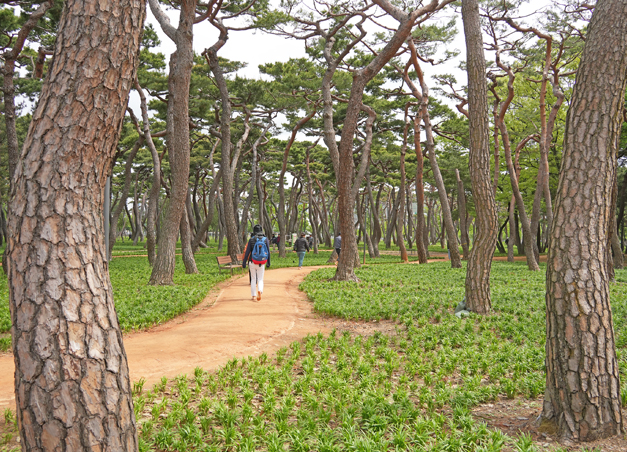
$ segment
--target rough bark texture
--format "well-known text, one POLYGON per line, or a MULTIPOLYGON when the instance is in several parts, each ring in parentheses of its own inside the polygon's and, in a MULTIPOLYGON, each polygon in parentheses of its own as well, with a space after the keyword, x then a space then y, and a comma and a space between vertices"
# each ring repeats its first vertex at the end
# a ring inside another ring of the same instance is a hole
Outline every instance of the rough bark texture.
POLYGON ((476 211, 476 220, 477 230, 467 268, 466 283, 466 304, 472 311, 483 314, 491 310, 491 302, 489 280, 492 260, 498 231, 498 221, 495 202, 490 177, 489 146, 489 133, 487 91, 485 72, 486 68, 478 5, 477 0, 462 0, 462 14, 467 52, 469 121, 470 137, 469 168, 476 211))
POLYGON ((150 0, 151 9, 165 32, 176 45, 176 50, 171 56, 168 83, 167 134, 166 141, 172 177, 172 184, 170 192, 170 201, 165 213, 164 223, 159 235, 158 249, 149 284, 158 285, 172 284, 175 265, 175 248, 182 216, 185 211, 185 204, 188 190, 190 160, 189 125, 189 91, 193 61, 193 36, 192 29, 195 16, 196 0, 182 0, 180 4, 180 17, 178 29, 174 30, 164 18, 160 17, 157 0, 150 0))
POLYGON ((54 57, 16 169, 10 205, 9 277, 17 409, 22 449, 31 451, 137 450, 137 439, 127 362, 117 318, 108 274, 102 213, 104 187, 113 158, 138 59, 139 37, 144 17, 144 3, 135 0, 79 2, 68 0, 61 18, 54 57))
POLYGON ((620 132, 627 65, 627 5, 626 1, 600 0, 594 10, 567 117, 564 141, 564 151, 555 207, 555 217, 551 231, 547 270, 546 388, 543 415, 543 420, 557 424, 558 434, 565 439, 588 441, 619 434, 622 430, 619 371, 616 355, 606 262, 607 233, 612 211, 610 203, 616 169, 617 141, 620 132))

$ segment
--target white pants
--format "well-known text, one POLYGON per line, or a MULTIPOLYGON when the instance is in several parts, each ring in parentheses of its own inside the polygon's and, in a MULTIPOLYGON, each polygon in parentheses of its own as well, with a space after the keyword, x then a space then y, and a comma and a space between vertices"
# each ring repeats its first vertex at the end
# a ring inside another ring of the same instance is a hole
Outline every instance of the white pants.
POLYGON ((265 264, 260 265, 250 262, 249 264, 249 268, 251 279, 251 293, 254 298, 257 294, 257 290, 262 293, 263 293, 264 284, 263 280, 264 276, 265 264))

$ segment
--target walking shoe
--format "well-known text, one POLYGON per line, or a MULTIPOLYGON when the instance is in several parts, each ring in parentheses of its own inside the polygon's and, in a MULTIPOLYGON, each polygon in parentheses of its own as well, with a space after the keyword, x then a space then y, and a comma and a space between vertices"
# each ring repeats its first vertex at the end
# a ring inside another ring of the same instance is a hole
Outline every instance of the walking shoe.
POLYGON ((259 290, 257 293, 257 301, 260 301, 261 299, 261 293, 259 290))
POLYGON ((253 302, 257 301, 257 298, 254 296, 252 296, 252 300, 253 302))

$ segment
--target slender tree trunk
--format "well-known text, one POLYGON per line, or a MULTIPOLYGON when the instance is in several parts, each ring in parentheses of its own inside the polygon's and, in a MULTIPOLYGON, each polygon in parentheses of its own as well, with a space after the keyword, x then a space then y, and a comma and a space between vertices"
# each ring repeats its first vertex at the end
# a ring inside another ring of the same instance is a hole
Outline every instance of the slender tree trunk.
POLYGON ((379 203, 375 204, 373 197, 369 171, 366 171, 366 178, 368 197, 371 208, 370 213, 371 219, 372 217, 371 226, 372 232, 370 233, 371 241, 373 249, 373 257, 379 257, 379 251, 378 246, 380 238, 380 229, 378 211, 378 204, 379 203))
POLYGON ((469 256, 469 241, 467 221, 466 199, 464 186, 461 178, 459 174, 459 170, 457 169, 455 170, 456 174, 458 193, 458 199, 459 213, 461 234, 461 245, 463 250, 463 254, 464 260, 467 260, 469 256))
MULTIPOLYGON (((188 191, 190 156, 189 115, 188 111, 190 82, 193 63, 193 26, 197 0, 180 0, 180 16, 178 29, 169 31, 169 36, 176 44, 176 50, 170 57, 170 69, 168 81, 167 132, 166 141, 172 178, 169 203, 165 213, 164 223, 160 231, 157 254, 150 279, 150 285, 172 285, 175 265, 175 249, 178 236, 181 217, 185 212, 185 205, 188 191)), ((149 0, 152 12, 159 19, 159 8, 156 0, 149 0)), ((167 30, 163 21, 159 20, 163 30, 167 30)))
POLYGON ((544 421, 556 424, 560 438, 581 441, 591 441, 623 433, 619 370, 616 355, 606 260, 607 234, 612 216, 610 203, 616 171, 618 138, 620 134, 627 72, 627 5, 624 1, 600 0, 596 4, 588 30, 584 51, 578 70, 566 123, 564 150, 548 253, 547 276, 546 388, 543 413, 544 421))
POLYGON ((143 3, 124 0, 114 3, 106 0, 78 2, 67 0, 61 16, 53 61, 42 90, 16 170, 9 211, 9 286, 18 424, 22 451, 101 450, 136 451, 138 444, 128 368, 109 278, 102 212, 105 182, 112 164, 137 63, 144 12, 143 3))
POLYGON ((403 144, 401 148, 400 163, 400 167, 401 179, 398 197, 400 201, 397 213, 397 222, 396 229, 400 251, 400 257, 402 262, 408 262, 408 257, 403 236, 403 232, 405 209, 405 186, 406 182, 405 165, 405 156, 407 147, 409 120, 406 109, 406 115, 403 138, 403 144))
POLYGON ((180 229, 180 233, 182 249, 182 258, 186 271, 185 269, 186 274, 196 274, 198 271, 195 261, 191 245, 191 241, 192 237, 191 230, 189 223, 189 216, 185 211, 181 218, 180 229))
POLYGON ((133 178, 131 172, 134 159, 137 153, 143 144, 145 139, 141 136, 136 141, 127 158, 127 161, 125 167, 124 180, 124 184, 120 195, 120 199, 112 213, 112 215, 109 246, 110 246, 109 254, 111 253, 118 234, 117 226, 120 216, 124 210, 130 189, 130 186, 133 178))
MULTIPOLYGON (((529 221, 527 217, 523 198, 519 188, 517 175, 512 158, 508 131, 504 121, 499 121, 499 127, 503 139, 503 143, 508 171, 510 176, 510 181, 513 195, 515 199, 523 230, 523 239, 525 247, 525 253, 529 270, 534 271, 538 271, 539 267, 532 244, 532 233, 529 221)), ((510 88, 513 96, 513 76, 510 80, 510 88)), ((526 138, 530 139, 531 137, 526 138)))
POLYGON ((491 310, 491 301, 489 280, 492 260, 498 231, 498 218, 490 178, 489 151, 489 135, 487 91, 485 76, 486 69, 479 11, 477 0, 462 0, 462 16, 467 52, 468 92, 470 140, 469 169, 471 177, 473 196, 475 202, 477 231, 467 267, 465 290, 467 306, 474 312, 485 314, 491 310))
POLYGON ((236 207, 233 203, 234 187, 234 174, 237 167, 242 146, 249 133, 249 124, 250 114, 246 112, 244 135, 233 152, 231 140, 231 102, 227 86, 217 53, 224 45, 228 39, 226 28, 221 28, 217 43, 203 53, 205 56, 214 75, 214 79, 220 93, 221 105, 220 128, 221 137, 222 175, 223 180, 222 201, 223 208, 222 213, 228 241, 228 253, 234 262, 240 252, 236 214, 236 207))
POLYGON ((514 262, 514 244, 516 240, 517 232, 515 225, 515 213, 516 201, 514 195, 512 195, 509 205, 509 229, 510 231, 507 245, 508 253, 507 262, 514 262))

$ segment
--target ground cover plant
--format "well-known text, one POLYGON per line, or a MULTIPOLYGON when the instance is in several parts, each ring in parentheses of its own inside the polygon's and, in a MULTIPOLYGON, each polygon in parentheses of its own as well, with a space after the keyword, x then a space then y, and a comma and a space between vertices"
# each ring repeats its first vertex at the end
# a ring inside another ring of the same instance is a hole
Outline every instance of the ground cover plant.
MULTIPOLYGON (((200 273, 195 275, 186 275, 179 256, 177 262, 173 286, 151 286, 147 284, 150 276, 150 269, 146 258, 141 256, 146 252, 141 244, 134 245, 129 241, 122 243, 118 241, 114 250, 113 257, 109 268, 116 309, 122 330, 127 331, 145 328, 165 322, 187 311, 199 303, 216 284, 230 277, 230 272, 224 271, 220 274, 217 267, 215 257, 225 255, 227 250, 218 251, 217 244, 212 244, 196 253, 196 263, 200 273)), ((6 276, 0 275, 0 351, 8 351, 11 346, 10 330, 11 324, 8 302, 8 286, 6 276)), ((298 259, 297 254, 289 251, 286 258, 279 258, 277 253, 273 252, 271 260, 272 268, 297 267, 298 259)), ((308 253, 305 259, 305 266, 326 265, 332 251, 320 251, 320 254, 308 253)), ((367 263, 399 263, 398 255, 382 255, 375 259, 366 258, 367 263)), ((236 273, 246 272, 240 268, 236 273)), ((409 259, 417 261, 417 256, 409 259)))
MULTIPOLYGON (((494 263, 492 274, 494 315, 457 318, 452 311, 463 295, 464 269, 451 269, 447 262, 425 265, 372 265, 359 270, 360 283, 340 285, 328 281, 334 269, 321 269, 311 274, 302 284, 319 312, 352 319, 397 319, 396 335, 375 334, 367 337, 335 332, 326 337, 319 333, 278 351, 275 357, 264 355, 233 360, 214 374, 197 368, 193 375, 179 377, 169 382, 165 378, 151 390, 144 390, 142 381, 135 385, 136 414, 140 427, 140 451, 393 451, 527 451, 550 450, 534 443, 529 435, 509 436, 474 419, 470 410, 479 404, 518 397, 533 399, 541 398, 544 386, 544 272, 528 272, 524 264, 494 263)), ((627 290, 627 271, 619 271, 612 292, 621 374, 625 373, 624 349, 627 290)), ((552 451, 573 450, 551 446, 552 451)))

